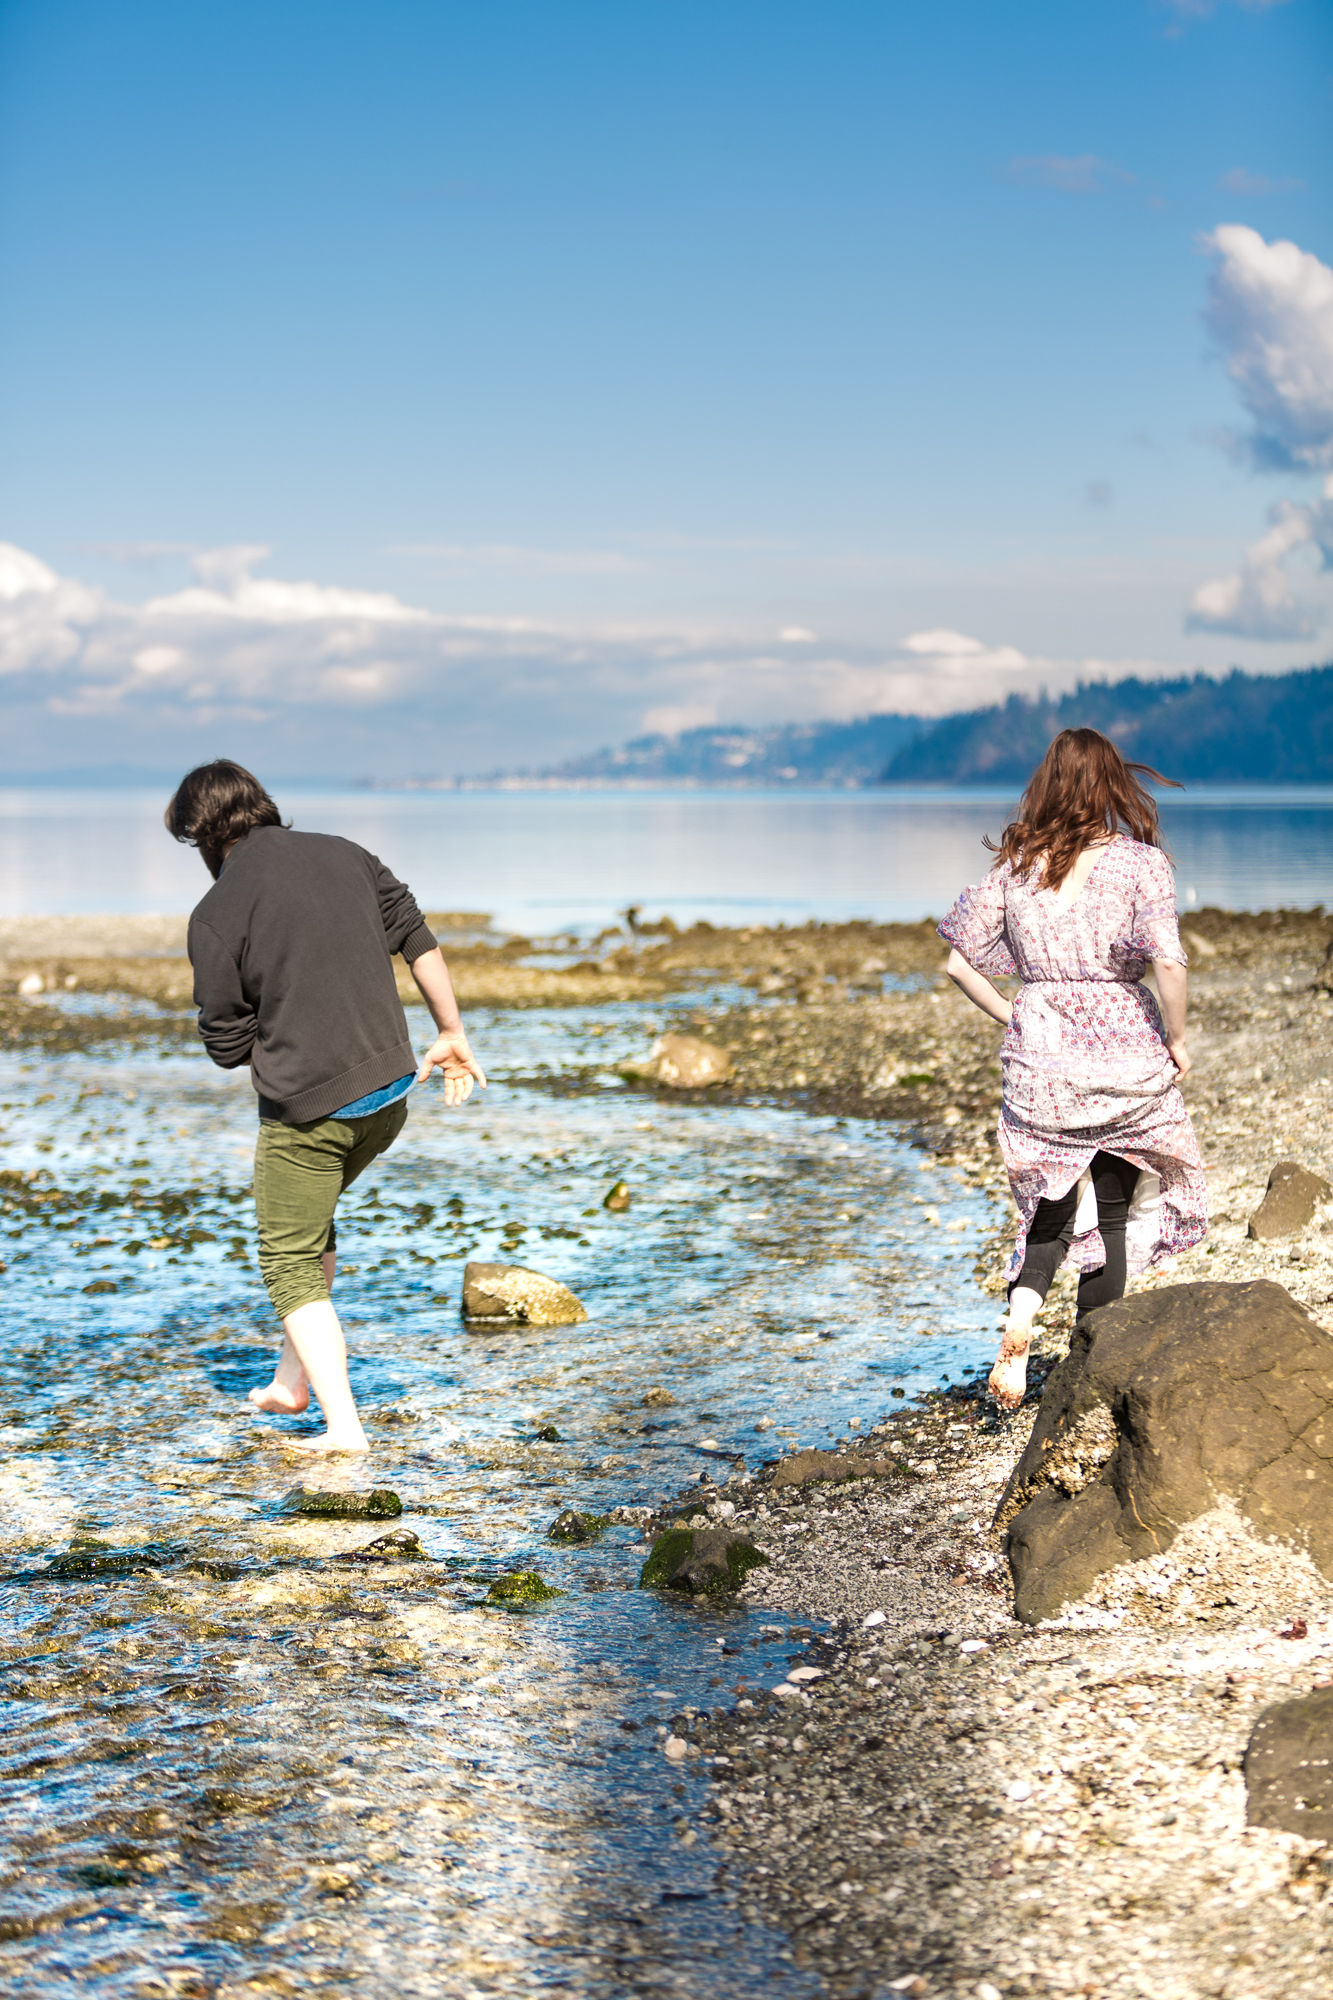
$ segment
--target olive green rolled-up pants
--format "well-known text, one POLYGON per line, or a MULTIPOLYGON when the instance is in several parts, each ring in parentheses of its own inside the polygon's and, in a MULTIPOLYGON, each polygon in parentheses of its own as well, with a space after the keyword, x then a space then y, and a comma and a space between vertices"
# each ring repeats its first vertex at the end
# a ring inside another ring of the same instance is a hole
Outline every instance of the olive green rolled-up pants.
POLYGON ((391 1147, 407 1120, 407 1104, 401 1100, 367 1116, 350 1119, 332 1117, 293 1126, 265 1118, 260 1121, 254 1163, 254 1197, 258 1225, 260 1270, 276 1314, 283 1319, 302 1305, 330 1298, 321 1263, 322 1254, 336 1247, 334 1216, 339 1197, 374 1159, 391 1147))

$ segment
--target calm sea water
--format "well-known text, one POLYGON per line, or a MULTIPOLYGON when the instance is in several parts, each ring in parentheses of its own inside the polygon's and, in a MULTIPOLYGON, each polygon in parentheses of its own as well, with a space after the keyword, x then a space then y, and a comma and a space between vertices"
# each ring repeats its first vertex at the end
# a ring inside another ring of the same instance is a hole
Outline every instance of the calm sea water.
MULTIPOLYGON (((656 915, 726 924, 862 917, 905 921, 943 913, 964 884, 976 880, 988 864, 981 837, 998 833, 1013 803, 1013 793, 999 790, 831 793, 709 792, 392 794, 292 791, 279 801, 298 827, 346 835, 380 853, 430 908, 487 910, 504 929, 541 933, 598 928, 631 902, 656 915)), ((199 859, 170 840, 161 826, 162 797, 141 791, 0 790, 0 914, 188 911, 207 885, 199 859)), ((1333 789, 1225 791, 1203 788, 1162 802, 1182 904, 1253 908, 1333 902, 1333 789)))

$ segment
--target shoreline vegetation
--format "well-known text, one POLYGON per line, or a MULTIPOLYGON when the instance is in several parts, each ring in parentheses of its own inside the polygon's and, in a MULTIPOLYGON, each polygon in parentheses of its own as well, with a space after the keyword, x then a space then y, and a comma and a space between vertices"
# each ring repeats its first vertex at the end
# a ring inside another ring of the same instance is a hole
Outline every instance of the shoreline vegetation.
POLYGON ((427 776, 361 781, 367 789, 416 790, 631 788, 664 785, 748 788, 1013 785, 1016 797, 1059 729, 1092 725, 1112 737, 1124 755, 1153 765, 1175 780, 1228 785, 1319 784, 1333 780, 1333 664, 1275 675, 1232 673, 1085 683, 1059 697, 1012 695, 1003 703, 938 717, 886 712, 848 720, 769 725, 711 724, 669 735, 652 734, 547 767, 463 777, 427 776))
MULTIPOLYGON (((996 1417, 975 1380, 864 1416, 833 1449, 844 1457, 871 1444, 894 1460, 895 1475, 807 1483, 770 1465, 748 1485, 678 1494, 650 1526, 723 1506, 773 1559, 746 1579, 744 1601, 826 1624, 790 1661, 799 1678, 749 1688, 725 1709, 677 1716, 674 1740, 709 1763, 709 1797, 681 1837, 711 1840, 741 1908, 786 1933, 792 1958, 835 2000, 899 1991, 921 1996, 1083 1996, 1083 2000, 1293 2000, 1328 1988, 1333 1864, 1327 1843, 1245 1825, 1244 1743, 1263 1708, 1333 1682, 1333 1589, 1299 1549, 1264 1541, 1227 1506, 1188 1525, 1163 1556, 1118 1567, 1054 1621, 1017 1625, 994 1509, 1030 1432, 1042 1382, 1069 1347, 1074 1281, 1062 1273, 1038 1325, 1028 1400, 1012 1420, 996 1417)), ((435 918, 464 1008, 653 1002, 673 1030, 723 1047, 732 1066, 709 1100, 787 1101, 820 1114, 887 1119, 997 1203, 974 1276, 999 1302, 1011 1223, 995 1135, 999 1034, 942 979, 944 948, 929 924, 678 931, 668 923, 595 941, 504 939, 470 914, 435 918)), ((1204 1245, 1131 1283, 1131 1293, 1197 1281, 1274 1279, 1333 1335, 1333 1224, 1318 1218, 1286 1238, 1251 1240, 1246 1226, 1280 1160, 1333 1179, 1333 1002, 1328 917, 1320 910, 1237 914, 1205 908, 1182 920, 1191 966, 1189 1043, 1196 1067, 1183 1085, 1207 1162, 1211 1227, 1204 1245)), ((183 919, 70 918, 0 922, 0 1040, 67 1051, 115 1036, 193 1037, 183 919)), ((591 1088, 591 1072, 544 1079, 554 1089, 591 1088)))

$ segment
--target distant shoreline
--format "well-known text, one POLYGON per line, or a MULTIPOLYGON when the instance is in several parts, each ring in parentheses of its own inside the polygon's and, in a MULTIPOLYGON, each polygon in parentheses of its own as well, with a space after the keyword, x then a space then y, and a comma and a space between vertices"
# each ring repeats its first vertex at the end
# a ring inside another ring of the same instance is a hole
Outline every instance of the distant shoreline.
MULTIPOLYGON (((274 775, 267 779, 273 793, 337 798, 545 795, 790 799, 886 800, 907 802, 1016 800, 1022 784, 998 780, 968 783, 913 781, 772 782, 677 779, 668 780, 499 778, 443 780, 320 778, 274 775)), ((1197 803, 1333 803, 1333 782, 1197 781, 1168 789, 1151 787, 1167 809, 1197 803)), ((108 778, 101 782, 54 773, 20 777, 0 774, 0 798, 21 793, 126 796, 143 793, 166 799, 176 778, 108 778)))

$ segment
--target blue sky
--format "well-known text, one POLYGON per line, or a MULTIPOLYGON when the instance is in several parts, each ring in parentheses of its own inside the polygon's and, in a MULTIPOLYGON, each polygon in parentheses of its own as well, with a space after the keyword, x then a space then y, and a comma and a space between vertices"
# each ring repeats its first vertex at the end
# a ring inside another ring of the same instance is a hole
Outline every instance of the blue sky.
POLYGON ((223 749, 285 771, 474 770, 532 762, 662 725, 952 707, 1093 672, 1276 669, 1328 657, 1329 587, 1318 563, 1333 540, 1333 212, 1328 205, 1333 18, 1317 1, 859 4, 348 5, 9 0, 0 6, 0 235, 8 298, 1 340, 0 682, 11 770, 115 760, 168 765, 223 749))

